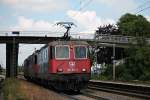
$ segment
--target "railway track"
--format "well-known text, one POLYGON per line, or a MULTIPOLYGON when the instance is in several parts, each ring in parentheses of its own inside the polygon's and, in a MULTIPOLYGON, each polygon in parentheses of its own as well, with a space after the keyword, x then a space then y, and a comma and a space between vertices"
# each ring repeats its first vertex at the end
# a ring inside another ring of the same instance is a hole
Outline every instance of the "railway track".
POLYGON ((80 100, 84 99, 89 100, 110 100, 102 97, 98 96, 97 96, 87 93, 84 92, 76 93, 71 92, 73 93, 68 93, 64 92, 66 93, 62 93, 62 95, 66 96, 72 100, 80 100))
POLYGON ((115 82, 111 82, 97 81, 90 81, 89 84, 88 88, 91 89, 93 89, 107 92, 119 94, 124 95, 136 97, 140 98, 147 99, 149 100, 150 98, 150 86, 143 85, 129 84, 119 83, 115 82))
MULTIPOLYGON (((67 97, 70 100, 126 100, 128 99, 123 99, 121 96, 121 99, 115 99, 109 95, 108 96, 100 95, 102 90, 103 91, 110 93, 113 93, 115 95, 119 94, 121 95, 140 98, 149 99, 150 97, 148 95, 144 95, 139 93, 138 94, 134 92, 133 94, 133 91, 136 91, 134 90, 133 89, 131 93, 131 90, 130 93, 128 88, 125 87, 123 88, 126 88, 126 91, 122 89, 121 90, 121 85, 120 87, 118 83, 117 85, 115 84, 114 88, 112 84, 111 86, 109 82, 109 85, 107 82, 107 86, 103 81, 103 83, 97 82, 91 82, 90 80, 89 84, 88 89, 83 90, 79 93, 70 91, 61 92, 56 90, 52 88, 50 88, 46 86, 41 86, 51 91, 53 91, 60 95, 67 97), (118 87, 116 88, 115 86, 116 86, 118 87), (97 94, 94 93, 98 92, 97 93, 97 94), (128 89, 128 92, 127 90, 128 89)), ((26 81, 23 77, 19 77, 19 79, 26 81)), ((128 87, 130 87, 129 85, 128 87)), ((134 100, 136 100, 135 98, 134 100)))
POLYGON ((97 100, 109 100, 109 99, 102 97, 89 94, 84 92, 83 95, 93 98, 97 100))

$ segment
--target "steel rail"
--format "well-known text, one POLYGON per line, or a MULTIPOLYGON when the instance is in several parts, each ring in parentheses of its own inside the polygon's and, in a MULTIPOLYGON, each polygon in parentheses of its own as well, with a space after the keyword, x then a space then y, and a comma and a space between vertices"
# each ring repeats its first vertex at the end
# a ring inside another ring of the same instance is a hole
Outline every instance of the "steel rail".
POLYGON ((83 95, 97 100, 109 100, 109 99, 102 97, 89 94, 90 93, 81 92, 82 94, 83 95))
POLYGON ((110 83, 112 82, 107 82, 97 81, 93 82, 95 81, 90 81, 88 87, 88 88, 102 91, 114 93, 125 95, 137 97, 146 99, 150 99, 150 86, 141 85, 129 84, 120 83, 114 82, 110 83))

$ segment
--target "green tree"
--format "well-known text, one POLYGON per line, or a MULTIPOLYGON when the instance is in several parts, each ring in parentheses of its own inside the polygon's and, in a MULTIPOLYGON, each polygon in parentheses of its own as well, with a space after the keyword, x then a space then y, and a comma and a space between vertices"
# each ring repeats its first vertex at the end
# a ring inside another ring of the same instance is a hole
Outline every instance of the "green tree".
POLYGON ((123 15, 119 20, 117 24, 119 29, 123 35, 136 36, 141 36, 150 37, 150 22, 145 18, 141 15, 135 15, 127 13, 128 14, 123 15))
POLYGON ((136 36, 137 41, 137 45, 135 46, 131 45, 129 49, 127 49, 126 53, 128 57, 127 58, 125 61, 125 64, 122 65, 116 68, 116 75, 118 79, 125 80, 150 80, 150 47, 146 46, 146 40, 145 42, 144 37, 150 37, 150 22, 148 22, 146 18, 145 18, 141 15, 137 15, 129 14, 130 13, 123 15, 119 20, 117 24, 118 24, 118 27, 122 34, 132 36, 136 36))
POLYGON ((126 59, 125 64, 118 67, 117 67, 116 71, 117 69, 117 75, 118 79, 127 80, 141 80, 143 81, 150 80, 150 47, 132 47, 134 48, 130 48, 127 53, 128 53, 128 56, 130 56, 126 59))
MULTIPOLYGON (((148 22, 146 18, 145 18, 141 15, 125 14, 119 19, 118 24, 117 22, 119 32, 123 34, 124 35, 132 36, 136 36, 137 41, 137 45, 132 45, 127 49, 126 50, 126 54, 125 63, 121 65, 117 66, 116 67, 116 78, 119 80, 136 80, 149 81, 150 79, 150 48, 147 44, 146 46, 146 40, 145 42, 144 37, 150 37, 150 22, 148 22)), ((108 65, 106 69, 102 74, 104 76, 108 79, 112 79, 112 65, 108 65)))

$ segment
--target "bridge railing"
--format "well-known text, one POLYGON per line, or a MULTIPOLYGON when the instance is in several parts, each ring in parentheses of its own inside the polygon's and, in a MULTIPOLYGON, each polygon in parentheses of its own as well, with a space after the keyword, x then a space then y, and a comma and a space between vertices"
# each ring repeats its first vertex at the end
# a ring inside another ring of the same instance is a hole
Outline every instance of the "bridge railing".
MULTIPOLYGON (((33 36, 46 37, 44 36, 49 37, 62 37, 64 34, 64 32, 57 32, 43 31, 19 31, 19 34, 18 35, 14 34, 13 35, 11 31, 0 31, 0 36, 33 36)), ((83 33, 75 32, 71 32, 70 34, 72 38, 75 38, 80 39, 78 38, 87 39, 93 39, 94 37, 94 33, 83 33)))
POLYGON ((128 36, 116 35, 102 35, 97 38, 96 36, 96 40, 103 42, 117 43, 121 43, 126 44, 127 43, 131 43, 135 42, 135 40, 136 38, 132 36, 128 36))
POLYGON ((62 33, 55 32, 41 31, 19 31, 19 34, 13 34, 13 32, 9 31, 3 32, 5 31, 0 31, 0 36, 38 36, 42 37, 47 36, 55 37, 56 36, 60 36, 64 34, 62 33))

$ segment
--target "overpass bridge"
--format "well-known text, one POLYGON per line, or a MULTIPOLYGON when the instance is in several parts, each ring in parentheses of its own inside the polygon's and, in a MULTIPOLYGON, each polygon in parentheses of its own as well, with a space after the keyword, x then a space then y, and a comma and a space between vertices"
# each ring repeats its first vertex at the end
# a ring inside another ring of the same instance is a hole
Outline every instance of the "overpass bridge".
MULTIPOLYGON (((57 37, 43 36, 26 36, 20 35, 19 36, 20 32, 12 32, 12 34, 11 36, 7 34, 0 34, 0 43, 6 43, 6 68, 7 72, 6 73, 6 77, 13 77, 17 76, 17 71, 18 57, 18 53, 19 45, 20 43, 33 44, 46 44, 52 41, 60 40, 61 42, 62 38, 63 37, 57 37)), ((111 47, 115 44, 116 47, 120 47, 124 48, 129 46, 131 44, 136 44, 136 38, 134 37, 127 36, 111 35, 102 35, 98 38, 94 39, 85 39, 87 38, 82 39, 76 38, 72 38, 69 40, 80 41, 86 41, 93 46, 98 46, 96 45, 103 46, 107 46, 111 47)), ((146 40, 150 45, 150 39, 147 38, 146 40)))

